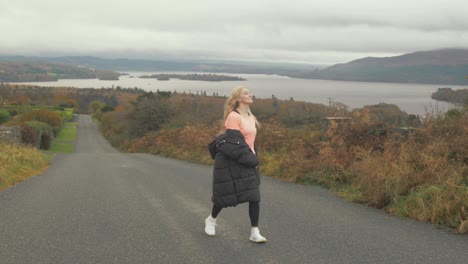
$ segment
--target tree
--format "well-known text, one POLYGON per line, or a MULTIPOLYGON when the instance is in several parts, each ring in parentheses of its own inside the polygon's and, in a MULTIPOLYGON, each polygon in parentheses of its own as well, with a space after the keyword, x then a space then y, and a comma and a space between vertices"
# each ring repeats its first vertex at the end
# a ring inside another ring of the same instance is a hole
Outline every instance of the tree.
POLYGON ((0 86, 0 97, 3 99, 0 101, 0 105, 1 104, 8 100, 11 95, 11 90, 10 86, 3 84, 1 85, 0 86))
POLYGON ((165 122, 167 122, 175 113, 175 108, 168 100, 169 95, 163 92, 154 93, 150 92, 139 96, 133 104, 134 109, 128 116, 130 125, 130 135, 134 137, 140 137, 151 131, 159 130, 165 122))
POLYGON ((31 101, 32 100, 28 97, 24 95, 17 95, 12 97, 11 102, 12 104, 25 105, 29 104, 31 101))
POLYGON ((106 104, 100 101, 95 100, 95 101, 90 102, 88 106, 88 110, 90 113, 94 113, 98 110, 102 109, 105 105, 106 104))
POLYGON ((79 105, 76 99, 69 99, 64 102, 67 108, 68 107, 74 108, 79 111, 80 109, 79 105))

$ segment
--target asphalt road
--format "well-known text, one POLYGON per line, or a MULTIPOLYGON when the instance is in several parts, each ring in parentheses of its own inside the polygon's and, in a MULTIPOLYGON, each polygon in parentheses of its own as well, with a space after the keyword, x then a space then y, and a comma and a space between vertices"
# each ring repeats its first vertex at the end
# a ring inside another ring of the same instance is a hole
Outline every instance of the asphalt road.
POLYGON ((318 187, 284 183, 269 177, 262 177, 262 198, 260 220, 260 230, 269 241, 264 244, 256 244, 248 240, 250 230, 247 204, 223 210, 218 217, 217 236, 211 237, 204 234, 204 219, 210 214, 211 167, 145 154, 124 154, 113 149, 103 138, 89 116, 81 115, 79 119, 76 153, 59 155, 55 158, 51 167, 44 173, 0 192, 0 263, 48 263, 276 263, 442 263, 447 264, 468 263, 468 236, 459 236, 436 228, 430 224, 397 218, 375 209, 356 204, 349 203, 318 187))

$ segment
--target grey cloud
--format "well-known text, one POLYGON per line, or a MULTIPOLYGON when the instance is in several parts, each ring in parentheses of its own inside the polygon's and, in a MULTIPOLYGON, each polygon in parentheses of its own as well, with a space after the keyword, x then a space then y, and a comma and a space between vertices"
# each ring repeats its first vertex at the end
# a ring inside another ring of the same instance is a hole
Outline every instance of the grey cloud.
POLYGON ((168 0, 136 0, 129 2, 103 0, 99 1, 84 0, 76 1, 48 0, 38 1, 16 0, 0 3, 0 30, 7 33, 0 43, 0 54, 58 54, 103 55, 117 54, 130 57, 147 56, 161 57, 266 60, 321 62, 341 62, 362 56, 386 56, 421 50, 427 50, 448 47, 468 47, 468 20, 465 12, 468 8, 468 2, 459 0, 372 1, 368 0, 342 1, 334 0, 323 1, 275 0, 249 1, 245 0, 229 1, 202 0, 196 1, 168 0))

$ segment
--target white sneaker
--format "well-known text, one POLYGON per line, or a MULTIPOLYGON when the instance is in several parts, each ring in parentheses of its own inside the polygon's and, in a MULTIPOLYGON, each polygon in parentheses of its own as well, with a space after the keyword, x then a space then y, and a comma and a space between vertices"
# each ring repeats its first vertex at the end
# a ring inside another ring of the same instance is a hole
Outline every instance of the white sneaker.
POLYGON ((250 241, 258 243, 262 243, 267 242, 267 239, 260 234, 258 227, 251 229, 251 234, 249 238, 250 241))
POLYGON ((209 215, 205 220, 205 233, 210 236, 215 236, 216 219, 212 218, 211 214, 210 216, 209 215))

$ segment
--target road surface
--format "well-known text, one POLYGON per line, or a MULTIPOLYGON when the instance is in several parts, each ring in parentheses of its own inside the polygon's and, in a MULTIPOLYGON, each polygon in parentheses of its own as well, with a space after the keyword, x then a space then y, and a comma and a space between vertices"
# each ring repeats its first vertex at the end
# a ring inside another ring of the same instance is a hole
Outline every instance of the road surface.
POLYGON ((100 134, 97 127, 86 114, 78 117, 78 136, 75 153, 58 155, 47 172, 0 192, 0 263, 45 263, 299 263, 441 263, 445 264, 468 263, 468 236, 455 235, 437 228, 430 224, 395 217, 373 208, 347 202, 319 187, 284 183, 269 177, 262 177, 260 225, 261 233, 270 240, 264 244, 256 244, 248 240, 250 230, 247 204, 223 210, 218 217, 217 236, 211 237, 204 234, 204 219, 209 215, 211 207, 211 167, 147 154, 124 154, 113 149, 100 134))

